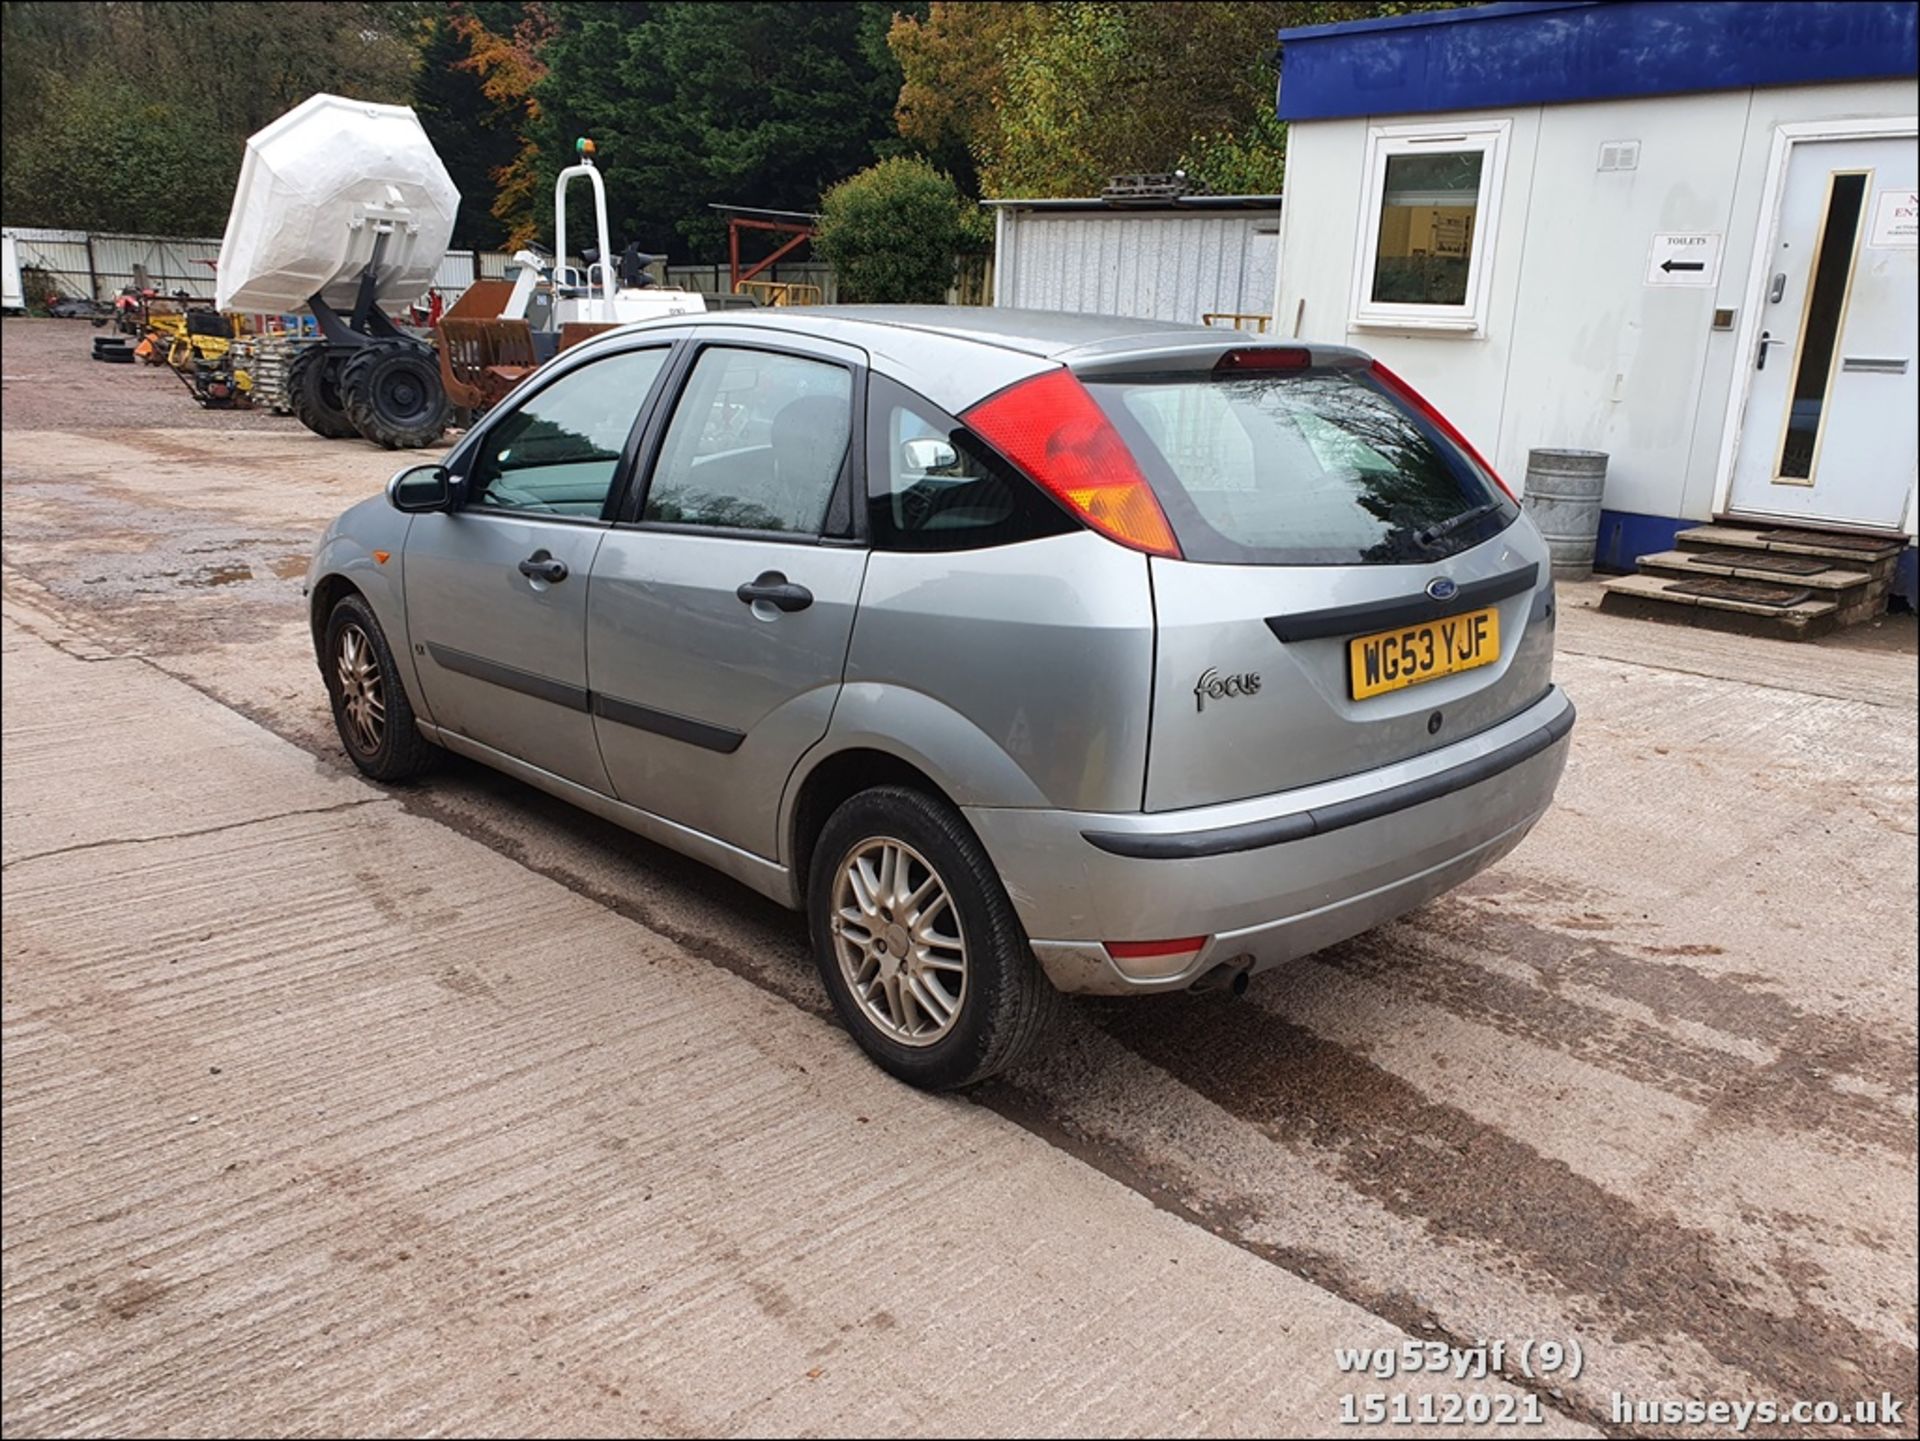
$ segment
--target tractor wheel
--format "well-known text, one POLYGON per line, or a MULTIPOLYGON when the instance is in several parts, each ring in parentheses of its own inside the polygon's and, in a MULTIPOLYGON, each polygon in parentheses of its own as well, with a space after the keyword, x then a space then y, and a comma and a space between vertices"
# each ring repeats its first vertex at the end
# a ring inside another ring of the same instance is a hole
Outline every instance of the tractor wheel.
POLYGON ((342 369, 341 387, 347 414, 362 437, 390 449, 415 448, 432 445, 442 437, 448 423, 449 405, 436 357, 429 347, 403 342, 389 342, 367 346, 353 355, 342 369))
POLYGON ((287 373, 287 398, 290 411, 309 430, 325 438, 348 438, 358 433, 341 400, 339 356, 329 347, 317 344, 302 348, 293 359, 287 373))

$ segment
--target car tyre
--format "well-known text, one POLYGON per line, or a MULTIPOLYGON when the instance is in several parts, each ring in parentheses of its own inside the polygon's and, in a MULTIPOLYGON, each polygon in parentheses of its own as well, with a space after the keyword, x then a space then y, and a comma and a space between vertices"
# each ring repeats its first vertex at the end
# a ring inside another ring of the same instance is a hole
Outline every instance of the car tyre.
POLYGON ((442 751, 420 733, 389 644, 370 606, 359 595, 347 595, 332 608, 325 631, 322 667, 337 730, 348 754, 358 769, 374 780, 391 783, 407 781, 428 772, 438 761, 442 751))
POLYGON ((1007 1069, 1033 1050, 1057 1012, 1059 995, 1041 971, 1004 887, 978 839, 953 807, 916 789, 885 785, 857 793, 832 812, 815 844, 808 876, 808 923, 817 967, 842 1023, 874 1061, 895 1077, 921 1089, 944 1090, 967 1086, 1007 1069))

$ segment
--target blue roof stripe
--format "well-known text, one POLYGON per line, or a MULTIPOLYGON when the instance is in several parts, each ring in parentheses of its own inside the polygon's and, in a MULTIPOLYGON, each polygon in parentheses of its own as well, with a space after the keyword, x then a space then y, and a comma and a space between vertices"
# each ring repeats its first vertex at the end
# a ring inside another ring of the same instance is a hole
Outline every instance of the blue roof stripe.
POLYGON ((1432 25, 1482 21, 1510 14, 1593 6, 1600 0, 1503 0, 1499 3, 1445 10, 1287 28, 1278 32, 1283 41, 1418 27, 1432 25))
POLYGON ((1920 7, 1907 0, 1535 0, 1281 31, 1283 67, 1278 102, 1280 118, 1291 121, 1369 115, 1413 114, 1913 75, 1920 70, 1920 7))

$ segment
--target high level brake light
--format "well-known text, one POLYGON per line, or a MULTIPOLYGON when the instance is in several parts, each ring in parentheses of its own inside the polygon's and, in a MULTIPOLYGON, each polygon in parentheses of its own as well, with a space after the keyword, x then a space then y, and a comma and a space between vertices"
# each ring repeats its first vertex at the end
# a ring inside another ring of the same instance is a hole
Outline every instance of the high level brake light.
POLYGON ((1312 360, 1310 351, 1297 347, 1260 347, 1230 351, 1223 355, 1214 367, 1216 373, 1285 370, 1298 370, 1310 368, 1312 360))
POLYGON ((1130 548, 1178 559, 1182 554, 1159 502, 1118 432, 1080 381, 1065 369, 1055 369, 1014 385, 975 405, 961 417, 972 429, 1003 452, 1019 468, 1093 528, 1130 548))
POLYGON ((1375 359, 1371 365, 1371 371, 1381 384, 1435 426, 1446 437, 1466 453, 1495 483, 1510 500, 1518 499, 1494 469, 1454 425, 1407 382, 1375 359))

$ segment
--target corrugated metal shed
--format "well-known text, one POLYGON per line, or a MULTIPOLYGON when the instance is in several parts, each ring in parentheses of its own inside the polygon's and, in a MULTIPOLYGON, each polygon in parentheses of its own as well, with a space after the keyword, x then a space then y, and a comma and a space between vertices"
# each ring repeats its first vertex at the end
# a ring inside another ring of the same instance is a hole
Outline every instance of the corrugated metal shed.
POLYGON ((432 288, 439 292, 445 304, 450 307, 476 280, 478 253, 470 250, 450 250, 440 261, 433 279, 432 288))
POLYGON ((997 213, 993 304, 998 306, 1073 311, 1198 324, 1208 315, 1267 316, 1276 283, 1280 197, 1184 197, 1175 202, 1131 207, 1098 200, 1007 200, 986 202, 997 213))
POLYGON ((5 234, 16 241, 20 265, 45 270, 61 295, 108 300, 132 282, 136 265, 144 268, 153 286, 167 293, 183 290, 194 296, 212 297, 214 273, 211 263, 219 258, 220 239, 158 237, 140 234, 75 231, 6 226, 5 234))
POLYGON ((132 234, 93 233, 93 248, 97 299, 109 299, 123 287, 133 283, 136 265, 143 267, 155 288, 167 293, 183 290, 194 296, 211 299, 215 288, 215 264, 220 256, 221 242, 219 237, 181 239, 132 234))

